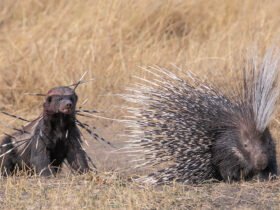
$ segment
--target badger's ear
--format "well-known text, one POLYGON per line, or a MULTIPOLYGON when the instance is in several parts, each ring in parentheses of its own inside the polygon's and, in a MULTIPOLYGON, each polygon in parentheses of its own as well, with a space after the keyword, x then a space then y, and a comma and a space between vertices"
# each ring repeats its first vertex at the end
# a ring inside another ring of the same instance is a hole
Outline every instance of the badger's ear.
POLYGON ((46 102, 43 103, 43 108, 45 109, 47 106, 46 102))

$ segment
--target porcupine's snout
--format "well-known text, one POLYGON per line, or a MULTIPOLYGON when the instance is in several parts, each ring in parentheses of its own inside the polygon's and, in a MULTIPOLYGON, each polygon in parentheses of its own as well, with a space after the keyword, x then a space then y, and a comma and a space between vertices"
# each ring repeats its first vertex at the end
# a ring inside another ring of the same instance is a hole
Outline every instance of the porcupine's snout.
POLYGON ((59 111, 64 114, 72 114, 74 111, 74 106, 72 101, 68 99, 64 99, 60 101, 59 111))
POLYGON ((258 153, 254 154, 254 159, 253 157, 254 162, 253 163, 254 167, 257 171, 261 171, 265 169, 267 167, 268 163, 268 158, 266 153, 264 152, 266 151, 259 151, 261 152, 256 152, 258 153))

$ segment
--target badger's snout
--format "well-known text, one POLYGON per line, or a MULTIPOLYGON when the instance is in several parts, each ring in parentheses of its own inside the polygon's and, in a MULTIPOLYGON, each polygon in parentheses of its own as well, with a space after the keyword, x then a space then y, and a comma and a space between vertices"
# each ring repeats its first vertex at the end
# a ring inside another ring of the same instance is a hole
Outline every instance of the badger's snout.
POLYGON ((72 101, 67 99, 68 100, 64 100, 60 101, 59 112, 66 114, 72 114, 74 111, 74 105, 72 101))

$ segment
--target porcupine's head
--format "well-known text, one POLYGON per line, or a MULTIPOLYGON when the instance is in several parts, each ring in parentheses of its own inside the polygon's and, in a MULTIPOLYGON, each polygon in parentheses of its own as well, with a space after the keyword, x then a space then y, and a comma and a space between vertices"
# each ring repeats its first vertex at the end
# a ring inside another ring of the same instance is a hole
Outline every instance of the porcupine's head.
POLYGON ((44 113, 48 115, 55 114, 74 115, 75 111, 76 105, 78 98, 74 90, 68 87, 60 86, 62 87, 55 87, 48 91, 46 99, 43 106, 44 108, 44 113))
POLYGON ((234 106, 227 110, 223 118, 217 140, 213 146, 213 160, 214 166, 218 168, 218 171, 224 180, 232 180, 249 179, 256 175, 262 176, 267 171, 277 174, 277 167, 275 153, 275 145, 268 127, 276 107, 280 93, 280 82, 279 71, 280 65, 278 53, 271 51, 267 52, 262 62, 258 63, 257 59, 253 59, 246 70, 244 72, 244 76, 242 93, 237 100, 234 106), (269 170, 273 164, 274 171, 269 170))
POLYGON ((258 132, 255 128, 251 128, 248 126, 242 126, 239 131, 239 135, 240 135, 238 139, 239 140, 235 154, 238 156, 240 152, 240 159, 244 159, 247 160, 247 168, 251 169, 253 173, 254 172, 258 172, 263 170, 267 167, 269 156, 269 151, 271 140, 269 137, 269 132, 267 128, 264 132, 258 132))
POLYGON ((242 179, 246 180, 250 179, 254 176, 257 175, 268 167, 268 162, 270 158, 270 154, 273 153, 274 143, 267 128, 264 132, 260 132, 249 122, 244 122, 239 124, 239 127, 235 127, 222 132, 213 146, 213 162, 215 166, 218 170, 218 172, 222 179, 226 181, 237 181, 242 179))

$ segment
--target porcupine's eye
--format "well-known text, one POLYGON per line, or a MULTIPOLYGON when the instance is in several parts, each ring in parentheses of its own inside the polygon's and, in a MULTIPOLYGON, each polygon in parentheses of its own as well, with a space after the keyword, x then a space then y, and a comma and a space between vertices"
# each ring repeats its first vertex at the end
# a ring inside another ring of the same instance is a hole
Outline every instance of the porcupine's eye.
POLYGON ((248 144, 247 146, 247 142, 246 144, 245 142, 243 146, 246 148, 247 148, 248 144))

